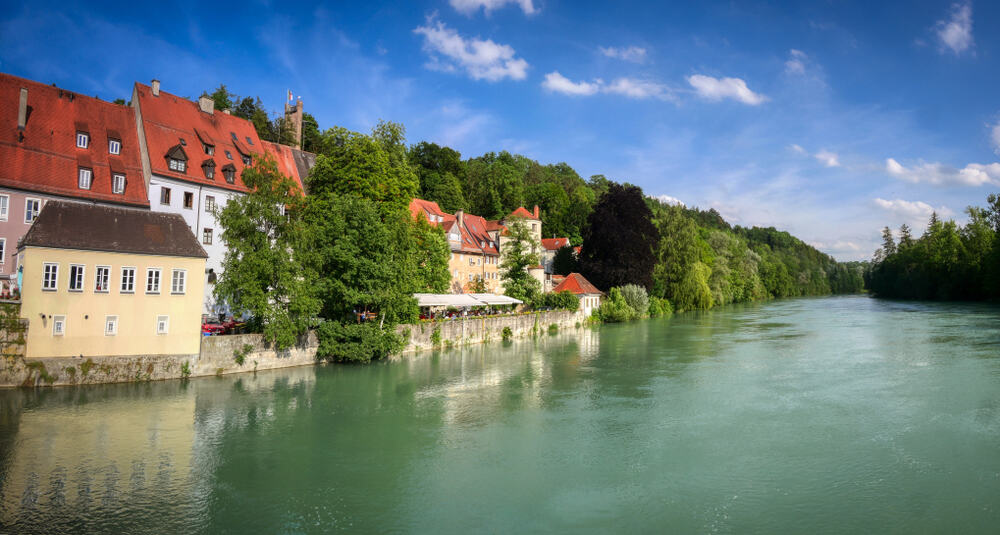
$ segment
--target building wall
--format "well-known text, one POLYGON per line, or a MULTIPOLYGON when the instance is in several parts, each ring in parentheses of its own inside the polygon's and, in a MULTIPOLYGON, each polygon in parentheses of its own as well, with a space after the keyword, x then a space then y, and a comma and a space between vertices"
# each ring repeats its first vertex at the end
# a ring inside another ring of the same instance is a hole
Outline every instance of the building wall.
POLYGON ((450 292, 455 293, 467 293, 471 292, 476 279, 482 276, 488 293, 495 293, 502 290, 499 272, 499 256, 453 252, 449 262, 449 270, 451 274, 451 283, 450 292))
MULTIPOLYGON (((162 177, 154 174, 151 178, 149 195, 151 211, 178 214, 183 217, 209 256, 202 274, 204 293, 202 297, 202 314, 214 315, 229 312, 228 308, 217 303, 213 293, 214 284, 209 282, 209 271, 217 276, 222 273, 222 264, 226 251, 220 235, 222 231, 214 214, 206 210, 208 197, 213 197, 217 208, 222 209, 230 199, 243 194, 222 188, 215 188, 162 177), (170 188, 170 201, 167 205, 161 202, 162 188, 170 188), (184 193, 191 193, 193 200, 192 208, 184 208, 184 193), (205 229, 212 229, 212 244, 205 243, 204 236, 205 229)), ((217 169, 216 176, 221 180, 222 174, 217 169)), ((199 167, 196 172, 202 172, 199 167)))
POLYGON ((201 298, 204 288, 203 278, 198 275, 204 272, 205 259, 29 247, 22 250, 21 261, 24 266, 21 317, 29 320, 26 358, 88 356, 198 354, 201 334, 201 298), (48 262, 58 263, 58 288, 54 291, 42 291, 43 264, 48 262), (147 267, 161 267, 160 294, 151 295, 145 294, 146 272, 147 267), (70 264, 85 265, 83 292, 69 292, 70 264), (129 294, 120 292, 122 266, 136 267, 135 293, 129 294), (171 295, 172 269, 187 269, 186 290, 182 295, 171 295), (98 265, 111 267, 108 293, 95 292, 96 269, 98 265), (53 315, 66 315, 65 335, 53 336, 53 315), (105 319, 107 315, 118 315, 118 334, 111 336, 105 334, 105 319), (169 319, 168 334, 156 334, 156 324, 158 315, 167 315, 169 319))
POLYGON ((504 328, 510 328, 512 338, 543 335, 548 333, 550 325, 556 324, 559 332, 566 332, 582 327, 582 321, 586 318, 578 312, 558 311, 549 311, 505 316, 485 317, 465 317, 452 320, 397 326, 397 331, 407 340, 403 353, 434 348, 433 341, 434 331, 437 330, 441 345, 446 346, 502 341, 504 328))
POLYGON ((577 296, 580 300, 580 310, 584 317, 589 317, 592 315, 593 311, 599 308, 601 296, 598 294, 585 294, 577 296))

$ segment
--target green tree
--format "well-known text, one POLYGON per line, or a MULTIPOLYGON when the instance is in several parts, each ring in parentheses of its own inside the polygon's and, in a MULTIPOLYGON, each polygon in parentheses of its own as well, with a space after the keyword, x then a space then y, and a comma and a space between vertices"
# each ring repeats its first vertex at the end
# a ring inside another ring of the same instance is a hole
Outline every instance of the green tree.
POLYGON ((644 317, 648 313, 649 307, 649 298, 645 288, 634 284, 629 284, 623 286, 619 289, 624 299, 631 309, 635 312, 638 317, 644 317))
POLYGON ((224 84, 220 84, 218 88, 208 95, 214 102, 214 109, 220 111, 229 109, 230 111, 233 107, 233 101, 239 99, 236 95, 228 91, 228 90, 224 84))
POLYGON ((569 246, 564 246, 556 250, 553 259, 552 270, 554 274, 564 275, 568 275, 579 270, 576 254, 573 247, 569 246))
POLYGON ((602 196, 588 217, 588 225, 584 232, 583 243, 579 259, 582 274, 600 289, 632 283, 651 289, 655 262, 654 249, 659 241, 659 232, 651 221, 652 215, 644 200, 641 189, 635 186, 612 184, 602 196))
POLYGON ((505 295, 531 303, 542 290, 539 281, 530 275, 527 268, 539 264, 538 254, 533 251, 538 249, 539 244, 535 243, 530 231, 524 221, 519 218, 515 218, 507 224, 509 235, 502 242, 502 260, 500 266, 505 295))
POLYGON ((222 231, 221 237, 227 248, 222 267, 222 273, 213 291, 220 301, 227 302, 235 309, 250 312, 249 324, 279 348, 286 348, 295 343, 297 336, 305 332, 321 306, 313 282, 315 274, 304 262, 300 252, 308 234, 301 217, 304 198, 295 181, 281 174, 274 160, 266 156, 255 160, 253 166, 244 170, 242 180, 249 190, 248 195, 233 197, 217 215, 222 231))

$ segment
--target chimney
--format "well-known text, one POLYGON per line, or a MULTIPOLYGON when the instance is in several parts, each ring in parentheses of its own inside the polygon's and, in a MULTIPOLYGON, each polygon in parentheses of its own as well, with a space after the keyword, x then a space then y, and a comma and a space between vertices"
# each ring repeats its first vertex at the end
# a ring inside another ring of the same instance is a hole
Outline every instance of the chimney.
POLYGON ((464 227, 464 212, 463 210, 459 210, 455 212, 455 216, 457 221, 460 228, 460 233, 464 227))
POLYGON ((227 108, 223 110, 223 114, 224 113, 228 115, 231 115, 231 109, 227 108))
POLYGON ((534 205, 533 211, 533 215, 534 219, 540 219, 540 210, 538 205, 534 205))
POLYGON ((160 81, 154 78, 151 82, 151 91, 153 96, 157 96, 158 98, 160 91, 160 81))
POLYGON ((214 114, 214 99, 204 95, 199 98, 198 102, 200 110, 211 115, 214 114))
POLYGON ((18 129, 22 131, 25 129, 27 117, 27 108, 28 88, 21 88, 20 93, 18 113, 18 129))

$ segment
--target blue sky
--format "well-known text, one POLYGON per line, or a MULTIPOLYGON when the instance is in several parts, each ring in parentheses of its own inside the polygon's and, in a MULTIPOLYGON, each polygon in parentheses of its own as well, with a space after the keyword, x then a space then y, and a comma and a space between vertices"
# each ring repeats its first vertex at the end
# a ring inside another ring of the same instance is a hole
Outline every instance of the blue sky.
POLYGON ((665 195, 702 208, 716 207, 731 223, 781 227, 843 260, 868 258, 878 243, 881 226, 907 223, 921 232, 932 209, 961 221, 967 204, 984 205, 987 193, 1000 190, 1000 66, 997 62, 1000 3, 932 1, 878 2, 598 2, 555 0, 439 0, 424 2, 337 2, 314 6, 306 2, 243 2, 210 6, 202 2, 171 4, 28 2, 6 7, 0 17, 0 70, 105 98, 129 97, 133 81, 161 80, 165 91, 193 97, 222 83, 240 95, 259 95, 270 109, 279 110, 290 88, 324 127, 339 125, 366 132, 380 117, 405 124, 410 142, 427 140, 449 145, 471 158, 491 150, 512 150, 545 163, 566 161, 585 177, 598 173, 642 186, 648 195, 665 195))

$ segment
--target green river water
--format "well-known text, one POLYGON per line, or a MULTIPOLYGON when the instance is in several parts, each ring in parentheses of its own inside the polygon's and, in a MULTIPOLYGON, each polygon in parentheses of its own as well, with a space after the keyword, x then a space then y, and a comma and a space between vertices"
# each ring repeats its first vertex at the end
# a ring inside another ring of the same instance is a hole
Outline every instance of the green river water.
POLYGON ((368 366, 318 366, 186 381, 0 392, 0 533, 322 533, 326 532, 513 533, 552 532, 699 533, 1000 533, 1000 308, 988 305, 904 303, 853 296, 785 300, 679 315, 671 319, 581 329, 508 344, 497 343, 422 354, 368 366))

